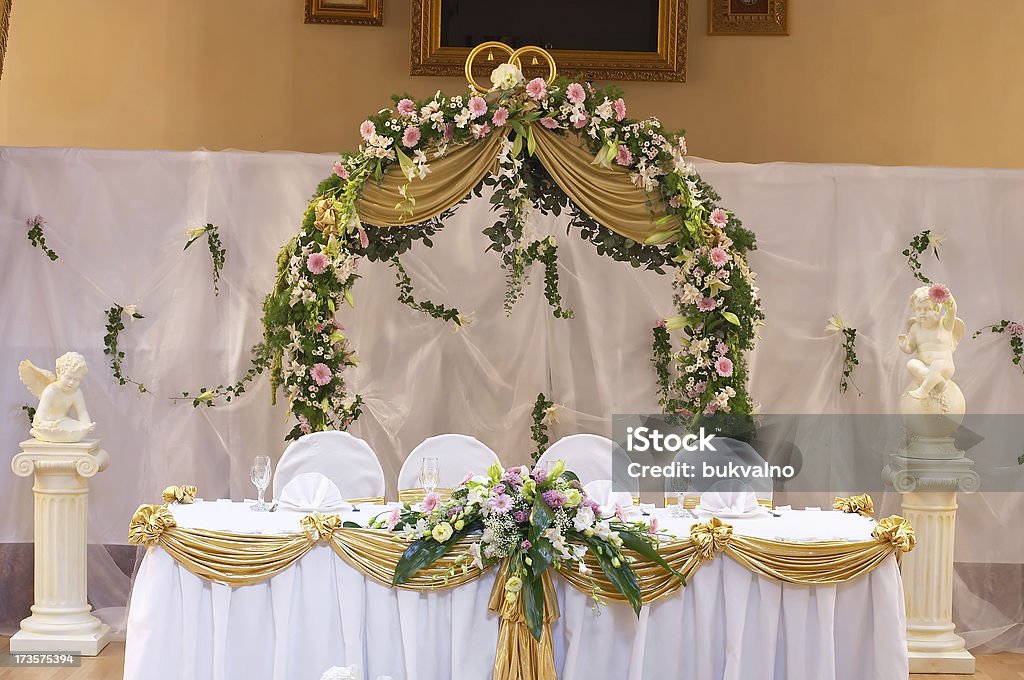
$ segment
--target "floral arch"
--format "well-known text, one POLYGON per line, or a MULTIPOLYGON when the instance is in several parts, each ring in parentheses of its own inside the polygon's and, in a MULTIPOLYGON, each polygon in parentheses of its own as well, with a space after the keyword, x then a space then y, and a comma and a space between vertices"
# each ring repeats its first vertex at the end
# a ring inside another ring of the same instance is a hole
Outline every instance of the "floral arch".
MULTIPOLYGON (((249 378, 269 368, 273 393, 282 388, 295 420, 289 439, 314 430, 348 427, 361 413, 361 397, 347 393, 343 371, 359 361, 335 315, 344 304, 352 305, 358 258, 386 262, 395 269, 400 301, 434 317, 461 325, 466 320, 455 308, 416 299, 399 257, 417 242, 427 245, 459 204, 490 186, 495 223, 484 230, 509 279, 504 308, 508 313, 521 294, 524 272, 537 261, 545 264, 545 295, 556 317, 570 318, 573 312, 563 309, 557 283, 557 244, 553 237, 535 241, 524 228, 530 211, 570 215, 570 228, 595 245, 600 254, 673 277, 675 314, 654 326, 653 356, 661 405, 666 412, 698 419, 715 414, 750 415, 745 354, 753 346, 756 326, 763 319, 753 273, 745 260, 756 241, 687 160, 684 134, 665 131, 657 119, 631 120, 620 91, 557 75, 553 59, 539 47, 513 49, 501 43, 484 43, 472 52, 465 67, 471 90, 465 95, 436 94, 424 100, 395 95, 393 105, 369 117, 360 127, 363 144, 334 163, 333 173, 319 184, 303 218, 301 231, 280 251, 275 287, 264 302, 264 341, 255 347, 249 378), (471 72, 475 57, 499 52, 510 58, 491 72, 489 89, 476 84, 471 72), (548 78, 525 79, 519 66, 527 53, 548 62, 548 78)), ((225 392, 241 389, 246 378, 225 392)))

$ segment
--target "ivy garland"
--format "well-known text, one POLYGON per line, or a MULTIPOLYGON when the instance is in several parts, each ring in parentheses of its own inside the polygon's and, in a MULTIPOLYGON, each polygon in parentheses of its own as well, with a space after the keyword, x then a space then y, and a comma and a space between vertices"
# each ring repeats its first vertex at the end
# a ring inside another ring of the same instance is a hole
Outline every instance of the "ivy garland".
POLYGON ((554 403, 546 398, 545 394, 541 391, 536 398, 532 412, 531 439, 535 442, 536 446, 535 450, 532 455, 533 462, 536 463, 546 449, 549 440, 548 425, 547 421, 549 416, 550 410, 554 407, 554 403))
POLYGON ((842 317, 833 316, 829 318, 825 331, 830 334, 842 334, 844 355, 839 385, 840 393, 846 393, 852 384, 860 397, 864 394, 852 379, 852 374, 860 362, 856 350, 857 329, 846 324, 842 317))
POLYGON ((913 276, 924 284, 931 284, 932 280, 922 272, 922 264, 919 256, 931 248, 936 259, 939 259, 938 251, 946 237, 937 235, 926 229, 913 237, 908 246, 902 253, 907 259, 907 263, 913 276))
POLYGON ((106 329, 107 333, 104 337, 104 353, 110 356, 110 365, 113 375, 120 385, 124 386, 129 383, 134 384, 140 393, 149 392, 143 383, 134 380, 124 375, 122 368, 122 362, 125 357, 125 352, 119 348, 119 334, 125 330, 123 317, 126 312, 133 319, 142 319, 146 317, 139 314, 135 305, 124 306, 115 304, 106 311, 107 319, 106 329))
POLYGON ((40 214, 26 220, 26 225, 28 226, 27 237, 32 245, 42 250, 51 261, 56 261, 59 257, 57 253, 48 247, 46 243, 43 231, 43 227, 46 221, 40 214))
POLYGON ((345 304, 352 305, 359 257, 386 262, 395 269, 400 301, 436 318, 457 322, 461 318, 454 308, 416 300, 398 257, 418 241, 428 246, 449 212, 417 225, 363 225, 355 207, 365 182, 382 180, 385 170, 397 163, 405 178, 399 206, 411 215, 415 207, 415 181, 431 171, 430 163, 459 145, 471 144, 492 134, 502 134, 497 170, 471 192, 480 197, 483 185, 492 189, 490 200, 498 219, 484 230, 509 279, 504 305, 507 313, 521 296, 526 269, 536 262, 544 263, 545 295, 556 317, 571 318, 558 293, 556 241, 535 237, 528 227, 529 211, 570 215, 568 231, 575 229, 603 255, 673 277, 675 313, 656 330, 655 360, 662 405, 669 413, 691 415, 693 422, 720 413, 746 417, 753 409, 746 387, 747 367, 744 355, 752 347, 763 315, 746 254, 755 247, 754 237, 735 216, 718 205, 719 198, 687 160, 683 134, 666 132, 657 119, 633 120, 626 117, 626 105, 616 88, 596 89, 591 83, 560 77, 549 83, 537 77, 528 83, 515 68, 507 65, 495 72, 495 90, 486 96, 437 94, 427 99, 394 96, 395 106, 378 112, 359 127, 364 144, 334 163, 334 173, 319 184, 304 216, 300 233, 285 245, 279 256, 276 284, 264 303, 264 341, 261 346, 274 390, 283 389, 296 422, 288 437, 294 438, 308 431, 347 427, 360 413, 361 397, 347 394, 343 371, 359 364, 337 316, 345 304), (657 205, 667 205, 667 215, 656 222, 665 229, 640 244, 604 228, 573 204, 535 158, 534 125, 579 137, 601 165, 619 165, 634 184, 648 192, 652 217, 657 205), (680 331, 676 347, 668 331, 680 331))
POLYGON ((976 339, 986 332, 997 334, 1006 334, 1009 338, 1009 342, 1012 355, 1011 362, 1024 371, 1024 365, 1022 365, 1022 355, 1024 355, 1024 325, 1020 322, 1003 319, 998 323, 987 326, 977 331, 972 335, 972 339, 976 339))
POLYGON ((207 237, 208 248, 212 259, 212 274, 215 296, 219 294, 219 284, 220 276, 226 260, 226 251, 220 239, 218 227, 208 222, 206 226, 186 230, 187 241, 183 249, 185 251, 205 233, 207 237))

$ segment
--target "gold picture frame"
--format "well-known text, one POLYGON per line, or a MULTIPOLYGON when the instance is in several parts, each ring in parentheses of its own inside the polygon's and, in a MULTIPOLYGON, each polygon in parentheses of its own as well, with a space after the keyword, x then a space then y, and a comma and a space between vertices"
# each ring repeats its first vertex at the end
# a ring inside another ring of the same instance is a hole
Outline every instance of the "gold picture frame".
MULTIPOLYGON (((581 73, 591 78, 604 80, 647 81, 686 81, 687 0, 658 0, 657 51, 643 52, 547 49, 558 63, 559 71, 570 74, 581 73)), ((442 0, 411 0, 411 42, 410 75, 454 76, 463 74, 470 47, 442 46, 441 41, 442 0)), ((482 66, 478 75, 486 75, 482 66)))
POLYGON ((708 35, 765 35, 782 36, 789 35, 789 0, 709 0, 708 17, 708 35))
POLYGON ((328 24, 344 24, 382 26, 383 22, 383 0, 305 0, 305 10, 304 23, 311 24, 321 23, 328 24))
POLYGON ((2 77, 5 52, 6 52, 10 17, 12 5, 12 0, 0 0, 0 77, 2 77))

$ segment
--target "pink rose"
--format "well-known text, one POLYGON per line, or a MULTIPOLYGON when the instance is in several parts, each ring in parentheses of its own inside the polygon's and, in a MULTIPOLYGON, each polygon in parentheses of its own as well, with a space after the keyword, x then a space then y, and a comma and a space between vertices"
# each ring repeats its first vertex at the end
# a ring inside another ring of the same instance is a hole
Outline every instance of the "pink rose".
POLYGON ((710 215, 710 221, 712 225, 721 228, 725 227, 728 222, 728 214, 720 208, 715 208, 710 215))
POLYGON ((627 146, 619 144, 618 151, 616 158, 616 163, 622 166, 629 166, 633 163, 633 158, 631 153, 627 146))
POLYGON ((339 177, 346 180, 349 178, 349 174, 347 170, 343 164, 339 161, 335 161, 332 167, 335 174, 339 177))
POLYGON ((721 357, 715 361, 714 366, 717 373, 722 377, 730 377, 733 372, 733 363, 728 357, 721 357))
POLYGON ((621 97, 614 102, 614 107, 616 114, 616 121, 622 121, 626 116, 626 106, 624 101, 621 97))
POLYGON ((473 117, 477 118, 487 113, 487 103, 482 97, 474 96, 469 101, 468 107, 473 117))
POLYGON ((710 251, 710 260, 716 267, 720 268, 725 266, 729 259, 727 252, 721 246, 717 246, 710 251))
POLYGON ((331 369, 326 364, 320 363, 315 363, 311 370, 311 375, 314 381, 318 385, 323 386, 329 383, 333 376, 331 369))
POLYGON ((438 492, 434 491, 425 495, 425 496, 422 502, 422 510, 426 513, 432 512, 440 503, 440 497, 438 492))
POLYGON ((404 132, 402 141, 403 145, 410 148, 416 146, 420 140, 421 136, 421 132, 419 128, 415 126, 407 126, 404 132))
POLYGON ((546 83, 544 79, 539 77, 531 80, 526 87, 527 94, 533 99, 538 100, 544 98, 547 92, 546 87, 546 83))
POLYGON ((698 309, 702 312, 708 312, 713 310, 717 308, 719 302, 715 299, 710 297, 704 297, 697 303, 698 309))
POLYGON ((375 127, 374 123, 366 119, 360 126, 360 134, 363 139, 367 141, 369 140, 371 136, 375 134, 375 127))
POLYGON ((1006 331, 1010 336, 1015 337, 1024 337, 1024 325, 1019 322, 1014 321, 1007 324, 1006 331))
POLYGON ((549 129, 555 129, 559 128, 558 122, 552 117, 548 116, 540 119, 540 123, 545 127, 549 129))
POLYGON ((932 302, 937 305, 946 303, 950 299, 951 295, 950 292, 946 286, 940 283, 935 283, 930 286, 929 291, 929 297, 932 302))
POLYGON ((578 83, 571 83, 566 89, 566 95, 570 102, 578 105, 583 103, 586 98, 586 93, 583 87, 578 83))
POLYGON ((403 98, 397 104, 397 109, 402 116, 410 116, 416 111, 415 103, 411 99, 403 98))
POLYGON ((328 264, 328 259, 324 253, 311 253, 307 259, 307 269, 316 276, 324 272, 328 264))
POLYGON ((497 127, 503 126, 507 122, 509 113, 508 109, 505 107, 499 107, 492 116, 492 123, 497 127))

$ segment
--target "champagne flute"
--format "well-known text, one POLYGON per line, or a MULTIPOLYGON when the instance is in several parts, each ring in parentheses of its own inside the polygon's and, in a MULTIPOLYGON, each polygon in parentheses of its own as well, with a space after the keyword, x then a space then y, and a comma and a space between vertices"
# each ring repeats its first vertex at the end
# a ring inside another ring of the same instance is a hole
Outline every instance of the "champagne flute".
POLYGON ((269 509, 264 500, 265 491, 269 484, 271 476, 271 466, 269 456, 256 456, 251 471, 250 477, 252 482, 258 489, 258 501, 250 507, 255 511, 266 511, 269 509))
POLYGON ((426 493, 432 493, 438 486, 440 477, 439 460, 437 457, 424 457, 421 462, 421 468, 419 476, 419 482, 426 493))

